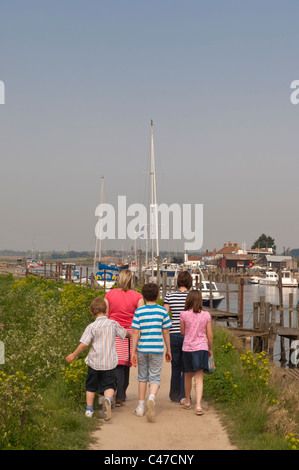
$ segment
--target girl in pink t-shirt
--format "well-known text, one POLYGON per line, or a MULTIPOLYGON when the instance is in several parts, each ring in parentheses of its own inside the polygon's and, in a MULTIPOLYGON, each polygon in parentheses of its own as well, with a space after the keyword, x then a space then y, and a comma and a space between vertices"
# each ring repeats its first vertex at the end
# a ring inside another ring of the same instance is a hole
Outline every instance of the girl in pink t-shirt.
POLYGON ((212 355, 213 337, 210 313, 202 310, 202 299, 200 291, 196 290, 191 290, 186 299, 185 310, 180 315, 180 324, 181 334, 184 335, 184 340, 182 350, 183 371, 185 372, 185 388, 186 400, 184 406, 185 409, 191 409, 190 401, 191 395, 192 380, 193 374, 195 374, 196 396, 196 415, 203 415, 201 402, 203 391, 203 376, 204 372, 208 372, 208 358, 212 355))

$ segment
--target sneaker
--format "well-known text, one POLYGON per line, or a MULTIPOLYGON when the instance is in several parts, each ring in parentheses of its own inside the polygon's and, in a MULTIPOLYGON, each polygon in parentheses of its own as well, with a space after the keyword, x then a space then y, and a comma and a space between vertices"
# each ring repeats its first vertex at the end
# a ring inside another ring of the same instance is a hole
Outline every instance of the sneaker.
POLYGON ((111 417, 111 400, 109 398, 105 398, 103 405, 103 416, 105 421, 110 421, 111 417))
POLYGON ((147 402, 147 412, 146 416, 148 421, 151 422, 153 422, 155 418, 155 401, 151 399, 150 398, 147 402))
POLYGON ((86 410, 85 415, 86 417, 91 418, 93 417, 94 412, 89 410, 86 410))
POLYGON ((134 414, 137 416, 142 417, 140 416, 144 416, 145 413, 144 406, 138 405, 136 409, 134 410, 134 414))

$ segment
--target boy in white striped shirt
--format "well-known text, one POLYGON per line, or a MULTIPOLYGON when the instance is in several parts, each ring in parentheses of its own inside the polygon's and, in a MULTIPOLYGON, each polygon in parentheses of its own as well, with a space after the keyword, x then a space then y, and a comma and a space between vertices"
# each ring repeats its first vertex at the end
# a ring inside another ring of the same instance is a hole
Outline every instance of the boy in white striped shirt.
POLYGON ((155 398, 160 386, 160 379, 163 359, 164 345, 164 341, 166 346, 166 352, 165 357, 167 362, 171 362, 171 356, 169 330, 171 323, 167 310, 156 303, 159 293, 159 288, 154 282, 143 286, 142 293, 147 305, 138 308, 135 312, 131 327, 133 328, 132 351, 132 364, 136 367, 138 362, 139 401, 139 403, 134 412, 137 416, 143 416, 145 411, 144 406, 147 383, 149 381, 149 390, 150 394, 147 403, 147 417, 148 421, 153 422, 155 415, 155 398))
POLYGON ((88 372, 86 380, 86 399, 87 405, 85 414, 88 418, 93 416, 93 406, 96 391, 104 395, 103 411, 105 421, 111 420, 111 403, 116 387, 116 378, 115 369, 118 363, 118 359, 116 351, 115 341, 116 335, 123 339, 132 335, 115 321, 107 319, 107 307, 104 299, 98 297, 91 302, 90 308, 90 312, 95 319, 94 322, 88 325, 80 339, 80 344, 74 352, 66 357, 66 361, 70 363, 91 344, 90 349, 85 361, 88 366, 88 372))

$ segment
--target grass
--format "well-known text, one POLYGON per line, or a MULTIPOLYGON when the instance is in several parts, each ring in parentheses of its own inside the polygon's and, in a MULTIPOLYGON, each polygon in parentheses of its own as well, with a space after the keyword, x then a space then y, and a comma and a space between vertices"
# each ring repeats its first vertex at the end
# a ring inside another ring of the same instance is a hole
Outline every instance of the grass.
POLYGON ((219 411, 232 443, 239 449, 246 450, 286 450, 290 448, 289 443, 286 437, 290 434, 299 435, 299 400, 296 383, 288 383, 286 388, 282 385, 281 376, 281 370, 275 365, 269 363, 265 354, 244 353, 237 338, 228 330, 221 327, 214 326, 214 353, 216 365, 216 371, 212 375, 205 376, 204 395, 208 400, 212 400, 215 407, 219 411))
POLYGON ((5 344, 5 364, 0 366, 0 449, 53 450, 86 449, 91 441, 91 433, 99 424, 100 420, 89 420, 84 416, 85 405, 84 380, 80 385, 76 384, 77 378, 73 373, 73 383, 67 384, 64 377, 64 368, 69 366, 65 361, 66 355, 74 350, 84 329, 91 320, 89 305, 92 299, 101 293, 97 290, 33 278, 17 280, 10 276, 0 276, 0 323, 4 323, 4 329, 0 331, 0 339, 5 344))
MULTIPOLYGON (((89 304, 94 297, 104 294, 90 288, 33 278, 18 280, 10 276, 0 276, 0 320, 5 326, 0 332, 0 339, 5 345, 5 364, 0 366, 0 449, 53 450, 72 450, 87 449, 92 440, 92 433, 102 422, 97 419, 88 419, 84 416, 85 404, 84 384, 86 373, 86 365, 82 357, 70 365, 65 362, 65 356, 74 350, 84 329, 90 322, 89 304)), ((204 395, 219 411, 232 443, 239 449, 250 450, 274 450, 299 449, 299 399, 296 384, 289 383, 283 388, 280 369, 268 363, 265 355, 245 354, 237 340, 229 330, 214 325, 214 351, 216 371, 204 378, 204 395)))

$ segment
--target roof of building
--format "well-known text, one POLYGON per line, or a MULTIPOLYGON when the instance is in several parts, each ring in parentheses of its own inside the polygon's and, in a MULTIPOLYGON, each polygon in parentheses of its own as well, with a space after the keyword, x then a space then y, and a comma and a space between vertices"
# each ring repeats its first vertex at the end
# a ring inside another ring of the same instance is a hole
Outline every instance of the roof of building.
POLYGON ((217 251, 217 254, 227 254, 235 252, 242 249, 238 246, 237 242, 234 242, 233 244, 230 242, 227 243, 229 244, 225 243, 224 244, 223 248, 217 251))
POLYGON ((227 260, 249 260, 249 261, 253 260, 253 256, 249 254, 224 254, 223 257, 227 260))
POLYGON ((282 262, 286 260, 291 260, 293 259, 292 256, 286 256, 266 255, 266 257, 267 261, 272 262, 282 262))

